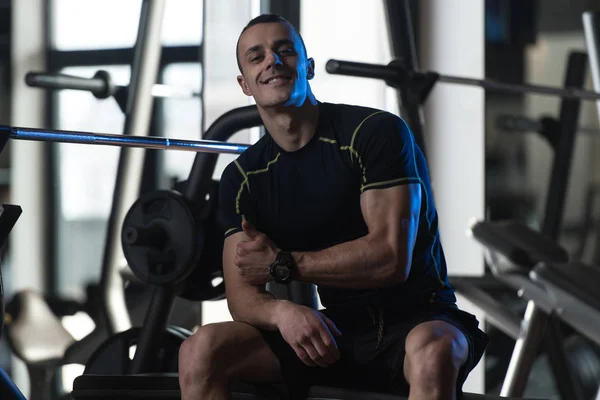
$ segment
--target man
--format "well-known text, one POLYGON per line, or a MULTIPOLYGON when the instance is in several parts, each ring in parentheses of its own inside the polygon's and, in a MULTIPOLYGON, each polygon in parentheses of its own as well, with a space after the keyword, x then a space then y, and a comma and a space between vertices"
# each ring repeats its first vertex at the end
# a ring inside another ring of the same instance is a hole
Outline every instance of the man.
POLYGON ((437 226, 438 222, 425 160, 405 122, 392 114, 363 107, 317 102, 308 82, 314 77, 314 61, 307 57, 305 46, 297 30, 277 15, 263 15, 250 22, 239 37, 237 53, 241 75, 237 78, 244 94, 254 97, 267 134, 225 169, 220 182, 220 211, 225 230, 223 265, 229 309, 234 321, 203 326, 180 347, 180 382, 183 400, 228 399, 228 385, 234 381, 268 382, 285 381, 292 397, 303 398, 312 383, 408 394, 410 399, 455 399, 468 373, 478 362, 489 340, 473 316, 457 309, 453 289, 448 282, 445 261, 437 226), (267 282, 287 283, 292 280, 317 284, 324 310, 319 311, 284 300, 278 300, 264 289, 267 282))

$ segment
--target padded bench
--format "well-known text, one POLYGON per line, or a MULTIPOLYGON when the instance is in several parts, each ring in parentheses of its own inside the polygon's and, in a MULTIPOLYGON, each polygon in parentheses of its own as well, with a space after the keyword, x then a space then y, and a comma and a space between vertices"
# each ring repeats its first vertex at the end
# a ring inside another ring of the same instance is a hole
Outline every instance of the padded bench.
MULTIPOLYGON (((156 400, 181 400, 177 374, 142 374, 129 376, 116 376, 82 375, 75 379, 72 397, 77 400, 107 400, 112 398, 122 400, 139 400, 143 399, 156 400), (100 387, 103 389, 85 389, 90 386, 100 387), (87 383, 91 380, 91 385, 87 383)), ((311 388, 307 400, 407 400, 391 394, 366 392, 330 387, 316 386, 311 388)), ((232 400, 284 400, 287 396, 278 385, 260 384, 256 385, 239 383, 232 389, 232 400)), ((462 400, 490 400, 509 399, 491 395, 465 394, 462 400)))
POLYGON ((519 292, 520 296, 528 301, 526 310, 520 324, 516 342, 502 387, 501 394, 509 396, 520 396, 524 391, 535 359, 543 343, 546 351, 557 388, 562 398, 582 398, 581 382, 575 378, 569 366, 561 330, 557 319, 552 317, 557 311, 556 301, 551 292, 543 285, 531 278, 531 274, 538 266, 546 264, 556 266, 556 270, 565 269, 560 272, 555 271, 558 276, 568 275, 566 265, 569 255, 565 250, 551 239, 521 223, 513 221, 501 221, 487 222, 475 222, 471 229, 472 236, 486 248, 486 256, 496 279, 519 292))
POLYGON ((515 221, 481 221, 472 225, 470 232, 475 240, 482 244, 486 250, 486 255, 495 278, 521 293, 522 297, 535 302, 537 306, 549 313, 552 306, 548 298, 548 293, 529 278, 529 274, 539 263, 546 263, 559 264, 568 262, 569 258, 567 251, 554 241, 523 224, 515 221))
POLYGON ((528 274, 531 269, 540 262, 562 263, 568 261, 569 257, 568 252, 554 241, 533 230, 524 224, 514 221, 502 221, 492 222, 482 221, 471 225, 470 232, 476 241, 481 243, 489 252, 488 256, 493 258, 492 267, 494 273, 499 275, 515 273, 521 273, 528 274))
POLYGON ((600 345, 600 268, 578 262, 574 262, 566 264, 540 263, 530 273, 532 280, 544 288, 552 300, 554 313, 562 320, 586 336, 591 340, 600 345))

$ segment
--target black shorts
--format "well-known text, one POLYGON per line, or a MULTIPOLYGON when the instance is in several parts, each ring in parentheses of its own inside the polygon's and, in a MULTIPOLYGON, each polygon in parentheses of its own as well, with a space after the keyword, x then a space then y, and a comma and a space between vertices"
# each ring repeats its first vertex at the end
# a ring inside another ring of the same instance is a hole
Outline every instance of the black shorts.
POLYGON ((305 399, 310 386, 317 385, 347 388, 356 390, 399 394, 407 397, 409 388, 404 376, 403 367, 405 352, 405 339, 411 329, 423 322, 434 320, 445 321, 457 327, 466 337, 469 345, 468 358, 460 370, 457 382, 457 393, 462 395, 462 386, 468 375, 480 360, 489 342, 488 336, 478 328, 479 323, 474 316, 451 306, 432 305, 427 308, 400 314, 386 309, 371 307, 344 309, 330 309, 321 311, 333 321, 342 333, 336 340, 340 353, 340 360, 328 368, 310 367, 303 363, 283 338, 278 331, 262 331, 263 336, 279 360, 285 385, 292 399, 305 399), (378 325, 379 317, 383 318, 383 329, 378 325))

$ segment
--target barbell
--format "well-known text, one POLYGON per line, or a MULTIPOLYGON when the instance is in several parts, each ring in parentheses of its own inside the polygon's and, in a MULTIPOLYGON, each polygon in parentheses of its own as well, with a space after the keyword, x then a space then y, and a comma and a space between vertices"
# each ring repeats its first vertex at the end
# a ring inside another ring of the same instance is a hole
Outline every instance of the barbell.
POLYGON ((386 65, 345 61, 332 59, 326 63, 326 71, 331 74, 378 79, 383 79, 390 87, 400 87, 408 85, 412 81, 417 82, 432 81, 432 83, 437 81, 447 83, 481 87, 487 90, 511 93, 535 94, 555 96, 572 99, 600 100, 600 93, 568 87, 562 88, 530 84, 514 84, 485 79, 479 79, 447 75, 431 71, 423 72, 411 70, 402 65, 398 60, 386 65))
MULTIPOLYGON (((218 276, 222 246, 215 237, 218 231, 215 213, 207 213, 191 200, 176 191, 168 190, 161 190, 144 194, 132 205, 123 221, 121 239, 124 254, 131 269, 138 278, 144 282, 155 285, 184 284, 180 288, 179 296, 194 301, 217 300, 224 296, 224 286, 223 282, 213 287, 213 279, 218 276)), ((175 150, 209 153, 239 154, 245 151, 250 145, 206 140, 188 140, 157 137, 147 137, 60 130, 50 130, 5 126, 0 124, 0 151, 9 139, 49 142, 113 146, 152 149, 175 150)), ((210 188, 211 198, 217 198, 217 185, 210 188)), ((207 202, 203 207, 212 207, 207 202)))
POLYGON ((194 140, 174 139, 152 136, 141 137, 116 134, 103 134, 88 132, 60 130, 53 130, 6 126, 0 124, 0 136, 5 142, 9 139, 48 142, 99 145, 153 149, 174 150, 209 153, 242 154, 250 145, 206 140, 194 140))

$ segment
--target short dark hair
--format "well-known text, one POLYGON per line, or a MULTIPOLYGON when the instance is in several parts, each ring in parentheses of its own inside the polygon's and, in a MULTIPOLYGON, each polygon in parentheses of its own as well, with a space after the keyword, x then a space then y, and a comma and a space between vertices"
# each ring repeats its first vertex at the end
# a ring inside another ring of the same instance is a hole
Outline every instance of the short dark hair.
POLYGON ((251 20, 243 29, 238 38, 236 46, 236 59, 239 70, 242 72, 242 69, 239 56, 239 42, 241 37, 246 30, 253 26, 263 23, 284 23, 289 25, 296 33, 300 39, 303 49, 306 55, 306 47, 304 41, 297 28, 286 19, 277 14, 271 13, 266 13, 258 16, 251 20))

